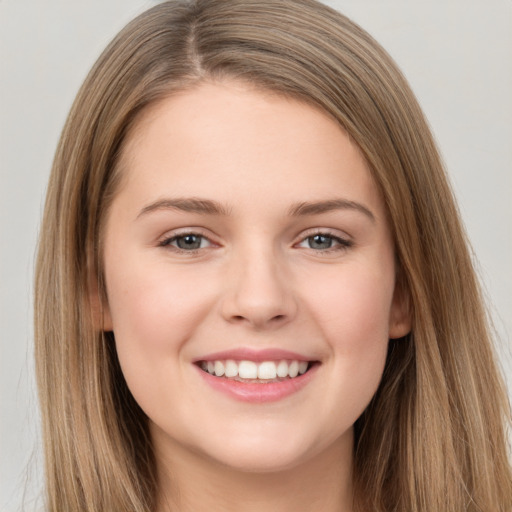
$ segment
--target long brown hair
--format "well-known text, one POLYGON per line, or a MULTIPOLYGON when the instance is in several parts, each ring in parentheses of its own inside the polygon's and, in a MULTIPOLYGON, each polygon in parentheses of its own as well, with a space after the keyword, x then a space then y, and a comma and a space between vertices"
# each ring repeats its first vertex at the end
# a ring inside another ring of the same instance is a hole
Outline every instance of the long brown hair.
POLYGON ((123 142, 143 109, 156 101, 205 80, 237 79, 317 106, 336 119, 363 152, 384 197, 395 242, 400 284, 408 293, 413 320, 412 334, 390 342, 387 363, 379 390, 355 427, 354 476, 358 510, 381 512, 467 511, 508 512, 512 509, 512 480, 505 429, 510 423, 509 403, 496 366, 486 313, 455 203, 430 131, 409 86, 388 54, 362 29, 342 15, 313 0, 200 0, 165 2, 145 12, 126 27, 106 49, 86 79, 74 103, 58 147, 48 189, 36 268, 35 323, 37 371, 44 430, 48 510, 55 512, 114 510, 148 511, 154 508, 156 493, 155 462, 145 416, 128 391, 117 361, 112 334, 102 332, 90 297, 93 289, 103 290, 101 251, 102 225, 121 176, 123 142))

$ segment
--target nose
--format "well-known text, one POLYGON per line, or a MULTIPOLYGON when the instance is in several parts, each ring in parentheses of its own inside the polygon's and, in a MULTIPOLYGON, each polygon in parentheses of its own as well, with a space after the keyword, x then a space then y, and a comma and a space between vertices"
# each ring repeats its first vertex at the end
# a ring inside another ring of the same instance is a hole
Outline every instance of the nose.
POLYGON ((225 291, 221 306, 223 319, 231 323, 246 325, 256 330, 265 330, 278 328, 290 322, 295 316, 297 312, 297 301, 285 266, 273 252, 274 251, 252 251, 251 254, 231 262, 225 284, 225 291))

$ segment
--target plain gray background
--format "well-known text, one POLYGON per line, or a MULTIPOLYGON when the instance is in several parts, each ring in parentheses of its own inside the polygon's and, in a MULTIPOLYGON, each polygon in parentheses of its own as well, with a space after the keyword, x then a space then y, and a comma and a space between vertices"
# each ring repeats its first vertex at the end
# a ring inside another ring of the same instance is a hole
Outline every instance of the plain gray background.
MULTIPOLYGON (((23 492, 27 488, 25 510, 34 510, 41 481, 41 448, 39 444, 37 401, 33 377, 31 301, 34 253, 45 188, 57 140, 73 98, 91 65, 112 36, 131 18, 156 2, 145 0, 0 0, 0 340, 0 511, 20 511, 23 492)), ((429 120, 447 166, 473 246, 480 274, 489 300, 500 341, 498 347, 503 368, 512 390, 512 365, 510 354, 512 321, 512 0, 333 0, 328 3, 351 17, 376 37, 397 61, 412 85, 429 120)))

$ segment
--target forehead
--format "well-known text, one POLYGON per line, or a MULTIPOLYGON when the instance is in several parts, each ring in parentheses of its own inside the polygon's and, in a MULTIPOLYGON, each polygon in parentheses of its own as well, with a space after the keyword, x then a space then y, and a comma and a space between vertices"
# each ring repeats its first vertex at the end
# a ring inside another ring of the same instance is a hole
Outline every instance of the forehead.
POLYGON ((307 194, 309 200, 323 199, 326 195, 343 192, 363 197, 375 204, 380 202, 379 192, 360 151, 334 119, 319 109, 306 103, 266 91, 258 90, 246 84, 231 81, 218 83, 203 83, 189 90, 177 93, 149 107, 141 116, 127 139, 122 156, 122 165, 125 185, 141 195, 154 196, 164 192, 176 195, 190 195, 207 196, 213 193, 221 200, 244 196, 249 201, 256 197, 275 198, 284 202, 296 193, 307 194))

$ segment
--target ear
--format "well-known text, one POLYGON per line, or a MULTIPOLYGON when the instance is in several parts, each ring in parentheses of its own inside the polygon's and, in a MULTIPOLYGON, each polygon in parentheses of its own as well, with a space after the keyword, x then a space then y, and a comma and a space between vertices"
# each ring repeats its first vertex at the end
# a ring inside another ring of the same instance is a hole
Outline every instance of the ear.
POLYGON ((107 298, 105 293, 102 293, 101 288, 96 273, 91 271, 89 273, 88 292, 89 304, 90 304, 93 326, 95 330, 107 332, 113 330, 113 325, 107 298))
POLYGON ((390 339, 395 339, 400 338, 406 335, 411 331, 412 325, 412 311, 409 291, 403 280, 399 275, 396 280, 390 312, 389 323, 389 331, 388 335, 390 339))

